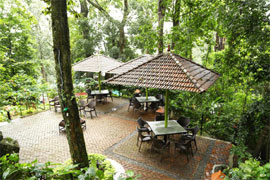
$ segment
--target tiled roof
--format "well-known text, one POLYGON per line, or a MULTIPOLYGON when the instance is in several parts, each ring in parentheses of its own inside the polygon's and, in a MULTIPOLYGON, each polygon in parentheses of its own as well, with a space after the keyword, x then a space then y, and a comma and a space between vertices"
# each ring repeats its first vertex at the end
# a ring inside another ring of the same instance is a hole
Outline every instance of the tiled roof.
POLYGON ((114 74, 121 74, 130 70, 146 62, 150 59, 154 57, 155 56, 151 55, 145 54, 147 55, 144 55, 129 61, 119 66, 108 71, 107 73, 114 74))
POLYGON ((92 72, 100 72, 100 71, 104 73, 113 68, 117 67, 122 64, 122 63, 112 58, 104 56, 105 55, 93 55, 81 61, 74 64, 73 66, 73 70, 75 71, 92 72))
POLYGON ((218 79, 219 75, 213 71, 202 66, 194 62, 175 54, 168 52, 170 53, 161 54, 130 70, 121 74, 115 76, 105 81, 110 84, 115 84, 127 86, 132 86, 153 88, 178 90, 196 92, 202 93, 206 90, 218 79))

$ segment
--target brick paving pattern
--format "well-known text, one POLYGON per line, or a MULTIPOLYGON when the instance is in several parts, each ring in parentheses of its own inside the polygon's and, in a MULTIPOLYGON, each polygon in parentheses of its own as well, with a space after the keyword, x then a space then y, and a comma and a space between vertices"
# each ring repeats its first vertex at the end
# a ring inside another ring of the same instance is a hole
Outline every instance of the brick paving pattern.
MULTIPOLYGON (((170 150, 164 157, 160 163, 160 154, 156 153, 150 154, 150 145, 143 144, 140 154, 136 145, 137 132, 136 134, 136 120, 140 115, 146 120, 153 120, 155 115, 154 112, 133 112, 132 107, 128 113, 128 100, 116 97, 112 103, 109 98, 107 103, 97 105, 98 117, 86 117, 86 130, 83 130, 87 151, 89 153, 101 153, 121 163, 125 169, 131 169, 137 174, 141 175, 140 179, 209 179, 209 174, 214 164, 227 164, 228 160, 229 152, 231 145, 222 141, 217 141, 210 139, 199 137, 197 141, 198 146, 198 150, 191 159, 187 163, 186 155, 178 152, 174 153, 174 148, 172 144, 170 150)), ((40 162, 63 162, 70 158, 69 149, 65 133, 58 133, 58 125, 62 118, 61 113, 56 113, 53 111, 47 111, 21 119, 17 119, 6 125, 0 127, 0 131, 2 131, 4 136, 16 139, 20 145, 20 162, 30 162, 36 159, 40 162)))

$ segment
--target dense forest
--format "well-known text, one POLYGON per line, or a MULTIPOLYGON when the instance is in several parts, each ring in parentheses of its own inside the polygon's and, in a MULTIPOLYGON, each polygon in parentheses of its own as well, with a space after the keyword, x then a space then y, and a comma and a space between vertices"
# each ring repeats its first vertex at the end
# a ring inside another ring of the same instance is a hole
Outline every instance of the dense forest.
MULTIPOLYGON (((68 0, 67 4, 69 32, 70 40, 71 63, 77 62, 94 54, 103 54, 119 60, 125 62, 144 54, 150 54, 155 55, 166 51, 169 44, 173 52, 196 62, 215 71, 221 75, 216 83, 206 93, 200 94, 187 92, 171 91, 170 109, 172 116, 183 115, 191 117, 193 124, 201 125, 203 134, 212 137, 232 142, 235 145, 233 149, 239 156, 245 158, 251 154, 254 158, 258 158, 263 162, 268 162, 270 158, 270 19, 270 2, 261 0, 156 0, 68 0)), ((38 105, 41 98, 45 96, 54 96, 57 91, 54 65, 53 42, 51 24, 51 4, 49 0, 18 0, 10 1, 0 0, 0 121, 9 120, 5 112, 10 111, 17 115, 33 111, 33 101, 38 105)), ((75 90, 80 91, 80 86, 75 86, 88 76, 81 73, 73 73, 75 90)), ((151 89, 153 93, 159 90, 151 89)), ((41 103, 38 108, 43 107, 41 103)))

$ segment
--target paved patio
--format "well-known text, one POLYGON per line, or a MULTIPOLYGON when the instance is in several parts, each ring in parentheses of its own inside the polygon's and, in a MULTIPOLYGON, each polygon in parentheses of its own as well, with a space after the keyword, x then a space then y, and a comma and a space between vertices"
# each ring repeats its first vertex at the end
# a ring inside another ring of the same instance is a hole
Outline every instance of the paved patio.
MULTIPOLYGON (((214 164, 228 164, 229 151, 231 147, 231 144, 221 141, 211 139, 204 137, 198 137, 198 149, 191 160, 187 163, 186 155, 178 152, 174 153, 174 148, 170 148, 168 155, 163 158, 162 162, 160 162, 160 154, 154 153, 150 155, 150 145, 144 143, 140 153, 136 144, 136 139, 137 135, 136 130, 136 120, 140 115, 146 120, 153 120, 155 115, 153 112, 142 113, 130 111, 127 111, 128 105, 128 100, 120 98, 114 98, 113 104, 108 98, 108 103, 102 104, 98 104, 97 109, 98 113, 98 117, 88 118, 86 122, 87 127, 84 131, 84 136, 88 153, 100 153, 121 163, 125 169, 131 169, 137 174, 141 174, 141 179, 209 179, 210 171, 214 164)), ((63 162, 70 158, 68 145, 65 133, 58 134, 58 124, 62 118, 60 113, 56 113, 53 111, 46 111, 41 113, 21 119, 17 119, 6 125, 0 127, 0 129, 5 137, 10 137, 18 140, 21 148, 20 153, 20 162, 30 162, 36 159, 40 162, 63 162)))

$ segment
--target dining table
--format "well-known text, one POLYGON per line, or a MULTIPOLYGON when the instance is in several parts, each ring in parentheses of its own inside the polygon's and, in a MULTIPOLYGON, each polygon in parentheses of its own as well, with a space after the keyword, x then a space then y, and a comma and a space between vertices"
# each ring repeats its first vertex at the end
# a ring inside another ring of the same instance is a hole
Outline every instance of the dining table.
POLYGON ((105 89, 106 90, 100 90, 102 91, 96 90, 91 91, 91 95, 95 96, 98 95, 108 95, 109 94, 109 90, 105 89))
POLYGON ((135 97, 138 102, 142 104, 146 103, 144 104, 146 104, 146 109, 145 109, 147 112, 148 108, 148 103, 157 102, 159 102, 159 98, 158 100, 155 96, 148 96, 148 98, 145 96, 138 96, 140 97, 135 97))
POLYGON ((147 123, 152 130, 155 136, 164 136, 165 143, 167 140, 169 135, 179 134, 183 134, 188 132, 175 120, 169 120, 168 123, 168 127, 165 128, 164 125, 164 121, 147 121, 147 123))

